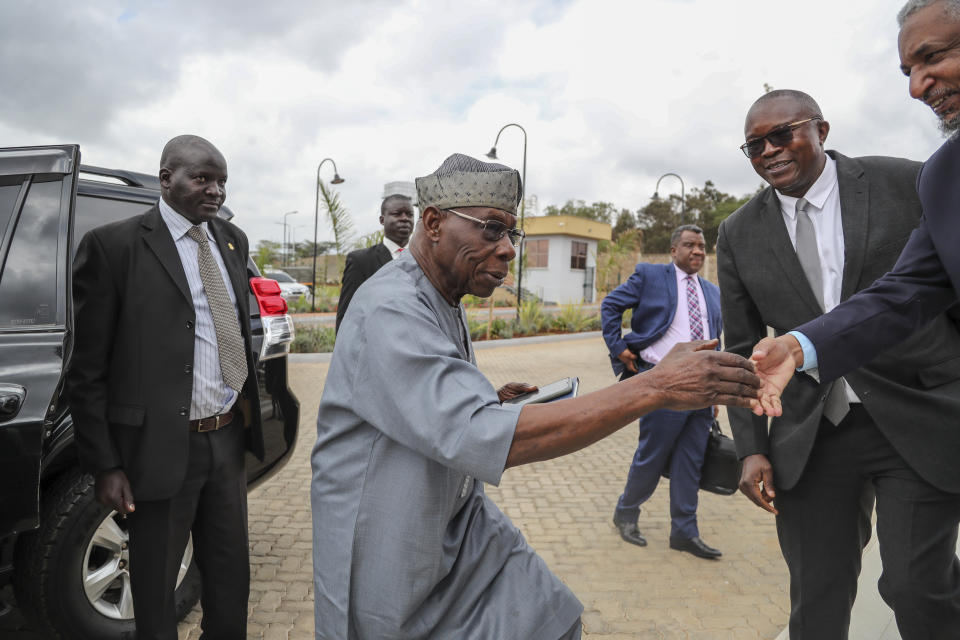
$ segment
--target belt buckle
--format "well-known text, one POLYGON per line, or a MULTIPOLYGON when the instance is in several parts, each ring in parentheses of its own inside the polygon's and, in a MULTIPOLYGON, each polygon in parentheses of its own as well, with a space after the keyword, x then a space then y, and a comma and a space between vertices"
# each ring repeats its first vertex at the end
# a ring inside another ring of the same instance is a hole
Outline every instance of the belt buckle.
POLYGON ((221 416, 219 415, 203 419, 198 422, 197 432, 201 433, 206 432, 217 430, 219 426, 221 416), (205 422, 210 421, 212 422, 212 426, 209 427, 205 426, 205 422))

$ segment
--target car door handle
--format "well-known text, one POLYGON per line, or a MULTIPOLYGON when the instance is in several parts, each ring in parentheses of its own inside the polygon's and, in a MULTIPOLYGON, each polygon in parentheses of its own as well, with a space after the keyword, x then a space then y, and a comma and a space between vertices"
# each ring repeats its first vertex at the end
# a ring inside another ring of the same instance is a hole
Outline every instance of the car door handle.
POLYGON ((11 420, 18 414, 26 394, 25 388, 19 385, 6 383, 0 383, 0 422, 11 420))

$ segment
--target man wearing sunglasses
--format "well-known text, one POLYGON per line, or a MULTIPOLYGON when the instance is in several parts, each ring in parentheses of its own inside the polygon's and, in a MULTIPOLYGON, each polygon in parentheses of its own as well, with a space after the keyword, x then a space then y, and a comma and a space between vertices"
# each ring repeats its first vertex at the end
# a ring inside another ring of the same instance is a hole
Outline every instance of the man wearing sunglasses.
POLYGON ((358 290, 340 330, 317 416, 318 437, 312 455, 316 637, 326 639, 385 638, 427 638, 548 640, 580 638, 582 604, 531 549, 515 526, 484 494, 483 482, 498 484, 506 468, 565 455, 601 439, 648 411, 662 408, 697 409, 719 403, 749 406, 758 382, 745 358, 714 350, 716 340, 677 346, 655 368, 616 385, 581 397, 522 407, 501 402, 533 388, 514 382, 496 391, 476 366, 461 298, 467 294, 487 297, 503 282, 523 233, 515 228, 522 187, 517 170, 457 154, 449 157, 435 173, 415 180, 422 217, 404 255, 383 267, 358 290))
MULTIPOLYGON (((948 461, 957 469, 956 448, 941 448, 944 415, 960 416, 960 379, 952 380, 940 363, 960 357, 960 334, 944 314, 908 342, 838 379, 822 384, 816 375, 799 375, 783 393, 784 415, 771 421, 735 407, 727 411, 743 467, 739 489, 758 506, 776 515, 779 542, 790 572, 791 615, 789 624, 791 640, 846 638, 860 569, 861 551, 869 539, 874 502, 878 513, 877 530, 884 562, 884 580, 893 593, 914 593, 917 601, 930 583, 922 544, 930 523, 911 514, 929 513, 928 500, 941 498, 958 475, 932 472, 948 461), (904 527, 913 527, 913 540, 904 527)), ((777 334, 820 316, 891 269, 922 212, 914 187, 920 163, 885 157, 850 158, 823 148, 830 128, 815 101, 804 92, 772 91, 755 102, 746 116, 744 151, 757 174, 770 185, 721 224, 718 242, 718 267, 727 350, 747 356, 771 326, 777 334)), ((947 555, 933 565, 945 572, 951 564, 947 555)), ((904 638, 948 637, 904 634, 904 638)))

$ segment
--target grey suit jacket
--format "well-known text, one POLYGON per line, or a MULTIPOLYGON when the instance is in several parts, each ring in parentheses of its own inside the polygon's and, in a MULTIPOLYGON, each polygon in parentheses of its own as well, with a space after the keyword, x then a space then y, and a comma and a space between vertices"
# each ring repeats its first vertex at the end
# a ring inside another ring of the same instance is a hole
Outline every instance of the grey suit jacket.
MULTIPOLYGON (((906 461, 922 478, 941 489, 960 493, 960 464, 949 454, 960 445, 960 334, 952 319, 944 314, 899 346, 884 353, 845 377, 879 428, 906 461)), ((779 335, 822 314, 815 297, 803 273, 784 224, 776 193, 768 186, 721 224, 718 241, 718 267, 726 349, 748 357, 769 326, 779 335)), ((886 157, 849 158, 830 150, 837 163, 845 253, 841 298, 845 300, 891 269, 920 216, 921 210, 915 187, 921 163, 886 157)), ((739 457, 763 453, 771 459, 777 488, 789 489, 798 482, 813 446, 828 388, 807 374, 797 374, 783 391, 783 416, 769 422, 743 409, 728 409, 739 457)))

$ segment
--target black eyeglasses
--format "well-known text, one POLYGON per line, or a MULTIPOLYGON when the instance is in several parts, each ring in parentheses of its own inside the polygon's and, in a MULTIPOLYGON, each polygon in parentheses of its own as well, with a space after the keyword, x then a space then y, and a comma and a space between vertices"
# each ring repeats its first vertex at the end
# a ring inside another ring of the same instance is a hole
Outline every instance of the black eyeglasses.
POLYGON ((515 247, 519 247, 525 235, 524 231, 514 228, 509 228, 503 223, 495 219, 482 220, 462 213, 452 209, 446 210, 462 218, 478 223, 481 227, 484 239, 490 242, 497 242, 506 235, 509 236, 511 244, 515 247))
POLYGON ((761 137, 750 140, 739 147, 746 156, 751 159, 758 157, 762 154, 766 146, 768 140, 772 146, 781 147, 788 145, 792 140, 794 136, 794 130, 811 121, 822 120, 820 116, 813 117, 784 125, 773 130, 761 137))

